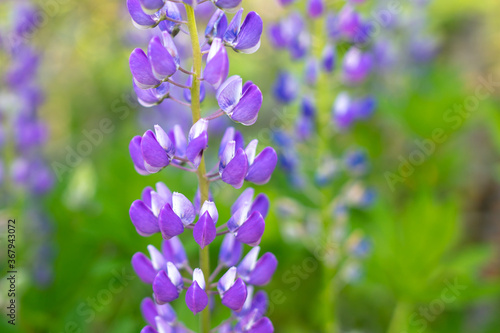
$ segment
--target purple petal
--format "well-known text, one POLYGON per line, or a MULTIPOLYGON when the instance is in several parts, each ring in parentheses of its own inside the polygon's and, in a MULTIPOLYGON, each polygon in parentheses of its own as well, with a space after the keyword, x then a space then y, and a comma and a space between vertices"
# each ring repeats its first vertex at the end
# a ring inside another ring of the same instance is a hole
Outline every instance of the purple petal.
POLYGON ((203 152, 208 146, 208 137, 207 132, 203 132, 202 134, 193 140, 192 140, 188 143, 186 153, 186 157, 196 166, 194 167, 198 167, 201 162, 201 157, 202 159, 203 152))
POLYGON ((186 152, 187 142, 185 134, 180 126, 181 125, 175 125, 171 131, 169 132, 169 136, 172 141, 174 142, 176 149, 176 155, 181 157, 185 156, 186 152))
POLYGON ((150 173, 145 169, 144 164, 144 160, 142 154, 141 145, 142 137, 138 136, 136 136, 130 141, 129 148, 130 155, 134 164, 134 166, 137 172, 142 175, 147 175, 150 173))
POLYGON ((323 0, 309 0, 307 6, 307 11, 308 13, 311 18, 316 18, 320 17, 323 13, 325 8, 324 9, 324 5, 323 0))
POLYGON ((208 302, 208 297, 205 291, 199 286, 198 282, 194 281, 192 285, 189 288, 186 293, 185 299, 187 307, 195 314, 199 313, 207 306, 208 302))
POLYGON ((179 297, 179 290, 172 282, 165 271, 161 269, 156 276, 153 283, 153 290, 156 302, 160 304, 171 302, 179 297))
MULTIPOLYGON (((172 36, 167 32, 163 31, 162 33, 162 37, 163 45, 168 52, 172 57, 175 63, 177 68, 180 66, 180 57, 172 36)), ((182 18, 179 13, 179 19, 183 19, 182 18)))
POLYGON ((261 247, 257 246, 253 248, 247 253, 247 254, 241 261, 237 268, 238 275, 242 277, 246 280, 248 279, 251 272, 254 268, 256 264, 260 248, 261 247))
POLYGON ((163 0, 140 0, 141 5, 143 10, 148 14, 153 14, 162 8, 164 4, 163 0))
POLYGON ((215 38, 212 43, 209 53, 208 53, 206 66, 204 70, 203 77, 206 81, 212 85, 216 89, 225 81, 229 72, 229 61, 227 53, 225 47, 222 43, 221 39, 215 38))
MULTIPOLYGON (((156 306, 158 313, 158 315, 168 323, 173 323, 175 322, 177 318, 176 314, 174 310, 170 304, 166 303, 167 304, 161 304, 163 305, 157 304, 156 306)), ((253 302, 252 305, 253 307, 253 302)))
POLYGON ((225 9, 230 10, 235 8, 239 6, 242 1, 243 0, 212 0, 216 6, 222 9, 225 9))
POLYGON ((231 214, 234 215, 241 207, 246 206, 251 204, 254 194, 254 189, 252 188, 249 188, 245 189, 234 203, 231 208, 231 214))
POLYGON ((216 235, 216 229, 215 224, 209 213, 205 212, 200 218, 194 227, 193 234, 195 241, 199 244, 202 249, 207 245, 208 245, 215 239, 216 235))
POLYGON ((141 200, 145 203, 148 208, 151 208, 151 193, 153 190, 153 188, 149 186, 145 187, 147 188, 144 188, 141 194, 141 200))
POLYGON ((227 29, 228 24, 227 17, 222 9, 217 9, 211 18, 207 25, 205 32, 205 36, 208 40, 212 40, 214 38, 223 38, 224 35, 227 29))
POLYGON ((269 302, 268 298, 265 292, 261 290, 255 294, 252 300, 251 307, 253 311, 257 310, 259 316, 262 316, 267 310, 269 303, 269 302))
POLYGON ((148 47, 148 57, 154 76, 159 80, 163 80, 173 75, 177 71, 177 66, 173 57, 163 45, 161 40, 159 36, 154 36, 151 40, 148 47))
POLYGON ((149 326, 146 326, 142 329, 140 333, 158 333, 153 327, 148 325, 149 326))
POLYGON ((236 40, 240 30, 242 14, 243 12, 243 8, 242 8, 238 10, 238 11, 234 16, 230 23, 229 24, 223 38, 226 43, 233 44, 236 40))
POLYGON ((151 262, 155 270, 158 271, 165 268, 167 263, 161 252, 152 245, 148 245, 147 248, 150 254, 151 262))
POLYGON ((184 225, 181 219, 172 209, 171 204, 166 204, 161 210, 158 218, 159 228, 161 231, 163 238, 169 239, 180 234, 184 231, 184 225))
POLYGON ((247 173, 248 167, 248 161, 243 149, 239 148, 236 152, 234 157, 226 166, 222 172, 221 177, 222 181, 233 186, 235 188, 239 188, 243 185, 244 179, 247 173))
POLYGON ((230 117, 232 120, 236 121, 248 126, 253 124, 257 121, 258 113, 261 107, 263 99, 262 94, 260 90, 256 85, 252 84, 243 94, 237 105, 234 108, 230 117))
POLYGON ((257 321, 247 333, 272 333, 274 332, 274 328, 270 319, 266 317, 263 317, 257 321))
POLYGON ((319 73, 318 62, 316 59, 311 57, 306 61, 305 70, 305 79, 307 84, 311 85, 315 85, 317 82, 319 73))
POLYGON ((139 0, 127 0, 127 7, 131 17, 134 23, 138 28, 143 29, 148 28, 152 26, 156 23, 154 19, 143 11, 141 4, 139 0))
POLYGON ((187 258, 186 253, 182 244, 178 237, 172 237, 172 239, 164 240, 162 244, 162 252, 167 262, 169 261, 173 263, 178 267, 184 266, 187 262, 187 258))
MULTIPOLYGON (((206 93, 206 92, 203 80, 200 85, 200 104, 204 100, 206 93)), ((191 103, 191 90, 189 89, 183 89, 183 95, 186 101, 190 103, 191 103)), ((186 83, 187 86, 191 86, 192 84, 192 76, 189 76, 186 83)))
POLYGON ((267 284, 270 280, 276 269, 278 263, 276 257, 272 253, 268 252, 263 255, 257 262, 254 268, 251 272, 248 280, 247 280, 249 284, 260 286, 267 284))
POLYGON ((244 305, 247 295, 247 289, 245 284, 241 278, 238 278, 235 282, 232 287, 223 294, 222 299, 222 304, 231 309, 235 311, 240 311, 244 305))
POLYGON ((267 147, 258 155, 250 166, 247 173, 246 180, 260 185, 267 183, 271 177, 277 163, 277 155, 275 151, 272 147, 267 147))
POLYGON ((228 267, 236 265, 240 259, 242 254, 243 246, 240 242, 236 240, 235 236, 232 234, 227 234, 224 239, 220 248, 219 257, 219 261, 223 263, 228 267))
POLYGON ((206 212, 208 212, 213 221, 214 225, 217 224, 218 218, 218 212, 215 203, 207 200, 208 201, 205 201, 202 207, 201 207, 199 215, 201 216, 202 215, 206 212))
POLYGON ((155 131, 155 137, 158 142, 162 148, 166 151, 170 159, 175 153, 175 146, 174 144, 167 134, 159 125, 155 125, 154 127, 155 131))
POLYGON ((255 211, 250 216, 241 226, 236 233, 236 239, 241 242, 247 244, 251 246, 255 246, 259 244, 265 228, 265 223, 263 218, 259 212, 255 211))
POLYGON ((335 50, 333 46, 331 45, 326 45, 323 51, 322 58, 322 65, 323 69, 327 72, 332 72, 334 68, 335 64, 335 50))
POLYGON ((134 270, 138 276, 144 283, 151 284, 154 280, 157 273, 152 264, 150 260, 141 252, 138 252, 133 255, 131 263, 134 270))
POLYGON ((166 203, 171 203, 172 201, 172 193, 169 189, 165 184, 161 182, 157 182, 156 185, 156 192, 163 198, 166 203))
POLYGON ((174 192, 172 200, 173 205, 172 206, 173 210, 182 221, 183 224, 186 225, 193 223, 196 216, 196 212, 193 205, 182 193, 174 192))
POLYGON ((140 200, 137 200, 132 203, 129 213, 131 219, 137 231, 140 235, 145 237, 150 236, 160 231, 160 227, 158 225, 158 220, 151 210, 140 200))
POLYGON ((145 162, 151 166, 155 168, 162 168, 168 166, 170 162, 171 157, 159 143, 156 138, 154 133, 150 130, 147 130, 143 136, 141 144, 141 148, 143 157, 145 162))
POLYGON ((219 88, 216 93, 216 98, 221 109, 228 114, 230 114, 235 106, 240 100, 242 96, 242 89, 243 85, 241 77, 236 75, 227 79, 219 88))
POLYGON ((260 46, 260 41, 263 29, 263 24, 262 20, 258 14, 252 11, 253 12, 248 13, 242 25, 238 34, 234 49, 240 52, 249 54, 257 51, 260 46))
POLYGON ((264 218, 266 217, 269 210, 270 202, 268 198, 265 194, 261 193, 255 199, 251 207, 250 212, 258 211, 262 216, 264 218))
POLYGON ((129 60, 129 64, 131 72, 136 83, 141 89, 148 89, 158 85, 161 83, 154 75, 148 58, 142 49, 136 48, 131 54, 129 60))
POLYGON ((138 101, 142 106, 147 107, 151 107, 160 103, 169 96, 169 83, 165 82, 156 88, 146 89, 142 89, 138 87, 134 79, 133 83, 133 87, 138 99, 138 101))
POLYGON ((156 309, 156 306, 151 298, 148 297, 143 299, 140 306, 141 310, 141 312, 146 322, 152 326, 155 326, 155 317, 159 315, 156 309))
POLYGON ((276 99, 280 102, 286 104, 291 103, 297 96, 299 92, 299 84, 296 79, 293 75, 287 72, 280 72, 274 84, 273 90, 273 94, 276 99))

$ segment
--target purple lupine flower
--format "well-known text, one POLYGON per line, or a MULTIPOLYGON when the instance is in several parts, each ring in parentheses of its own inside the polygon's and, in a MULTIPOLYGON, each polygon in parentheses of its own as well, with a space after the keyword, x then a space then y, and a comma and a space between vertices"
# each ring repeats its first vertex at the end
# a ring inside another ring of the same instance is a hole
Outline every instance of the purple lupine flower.
POLYGON ((316 111, 316 107, 314 101, 311 97, 306 96, 302 100, 301 104, 300 115, 297 121, 296 129, 299 137, 301 140, 305 140, 309 139, 314 130, 315 122, 316 111))
POLYGON ((249 80, 243 85, 241 77, 236 75, 227 79, 219 88, 216 93, 217 100, 220 107, 233 121, 242 123, 244 125, 248 126, 253 124, 256 122, 260 108, 262 104, 262 94, 259 88, 249 80))
MULTIPOLYGON (((343 37, 349 40, 353 39, 361 28, 362 23, 360 15, 355 10, 350 4, 346 4, 338 14, 336 21, 336 28, 343 37)), ((330 23, 333 24, 333 22, 330 23)))
POLYGON ((158 23, 154 16, 146 13, 143 10, 140 0, 127 0, 127 7, 133 23, 137 28, 141 29, 145 29, 153 27, 158 23))
POLYGON ((151 15, 155 13, 159 10, 164 6, 164 1, 162 0, 140 0, 141 7, 143 11, 147 14, 151 15))
POLYGON ((208 136, 207 132, 208 126, 208 121, 202 118, 195 123, 191 128, 188 137, 188 143, 186 149, 186 155, 189 160, 193 163, 195 167, 199 166, 203 152, 208 146, 208 136))
POLYGON ((205 37, 209 43, 213 43, 212 42, 214 38, 218 38, 222 39, 227 29, 228 25, 228 21, 226 16, 223 10, 217 9, 213 14, 208 23, 205 30, 205 37))
POLYGON ((181 274, 173 263, 169 262, 167 264, 166 270, 159 270, 152 284, 155 300, 159 304, 164 304, 172 301, 178 298, 183 287, 183 280, 181 274))
POLYGON ((211 0, 214 4, 216 6, 221 9, 227 10, 231 10, 236 8, 241 4, 242 0, 211 0))
POLYGON ((322 59, 322 67, 324 71, 328 72, 332 72, 335 66, 335 48, 331 45, 326 45, 324 49, 323 48, 322 59))
POLYGON ((235 141, 229 141, 225 146, 220 162, 219 167, 219 173, 223 182, 231 185, 236 188, 240 188, 243 184, 246 175, 248 171, 248 160, 244 150, 241 147, 237 148, 235 141))
POLYGON ((217 285, 217 289, 222 300, 222 304, 234 311, 240 311, 244 304, 247 297, 247 288, 245 284, 241 278, 237 278, 237 268, 233 266, 220 278, 217 285))
POLYGON ((143 282, 148 284, 152 284, 158 272, 163 269, 166 269, 166 263, 162 254, 153 246, 149 244, 148 249, 151 259, 147 258, 143 253, 139 252, 135 253, 132 259, 132 266, 134 270, 138 276, 143 282))
POLYGON ((175 236, 183 232, 185 226, 193 223, 196 215, 193 204, 182 194, 175 192, 172 194, 168 188, 162 183, 158 182, 156 186, 157 191, 147 188, 145 189, 141 200, 137 200, 132 203, 129 213, 133 224, 139 234, 146 237, 152 235, 161 231, 163 237, 167 239, 175 236))
POLYGON ((216 230, 215 226, 217 222, 218 217, 218 213, 216 207, 214 203, 210 201, 205 201, 200 211, 200 217, 194 228, 193 233, 194 238, 197 243, 203 248, 214 240, 216 236, 216 230))
POLYGON ((304 73, 305 80, 308 85, 316 85, 318 79, 319 73, 319 67, 317 59, 316 59, 312 57, 308 58, 305 64, 305 75, 304 73))
POLYGON ((308 0, 307 7, 307 11, 310 17, 314 19, 318 18, 319 17, 323 14, 325 7, 323 0, 308 0))
POLYGON ((182 17, 177 4, 170 1, 166 1, 163 9, 163 13, 168 19, 163 20, 158 23, 158 27, 161 31, 169 33, 173 38, 179 33, 182 19, 182 17))
POLYGON ((153 88, 159 85, 161 81, 155 77, 150 63, 146 54, 142 49, 136 48, 131 54, 129 60, 129 64, 135 84, 142 89, 146 89, 153 88))
POLYGON ((163 240, 162 245, 162 252, 166 262, 171 262, 175 264, 178 269, 184 268, 184 267, 188 266, 188 262, 187 258, 186 253, 182 244, 178 237, 171 237, 173 238, 163 240))
POLYGON ((157 274, 161 270, 167 270, 167 263, 170 262, 175 265, 177 269, 181 269, 187 267, 188 265, 186 254, 181 242, 177 237, 175 237, 164 240, 162 244, 162 254, 154 246, 150 245, 147 247, 150 254, 150 260, 147 256, 140 252, 135 253, 132 259, 132 267, 140 279, 145 283, 152 284, 157 274))
POLYGON ((176 320, 176 314, 174 310, 170 304, 158 304, 154 302, 151 298, 148 297, 143 299, 140 306, 141 312, 146 322, 154 329, 158 330, 156 319, 158 317, 168 324, 174 324, 176 320))
POLYGON ((234 234, 237 241, 253 246, 255 246, 259 244, 265 228, 265 224, 264 219, 267 214, 269 203, 269 199, 263 194, 258 195, 254 201, 252 200, 254 191, 252 188, 247 188, 240 196, 233 205, 231 209, 232 215, 227 224, 229 231, 234 234))
POLYGON ((149 173, 154 173, 169 165, 174 156, 175 150, 175 146, 163 129, 159 125, 155 125, 155 134, 150 130, 146 131, 141 140, 141 151, 144 162, 144 167, 149 173))
POLYGON ((365 80, 368 75, 371 71, 373 66, 373 60, 371 54, 362 52, 359 48, 353 47, 345 54, 343 62, 343 79, 348 83, 353 84, 357 84, 365 80))
POLYGON ((240 263, 237 268, 238 274, 244 281, 250 284, 259 286, 267 284, 269 282, 277 267, 277 259, 273 254, 269 252, 264 254, 261 258, 257 260, 260 251, 260 247, 256 246, 244 257, 240 263))
POLYGON ((258 140, 252 140, 243 150, 243 139, 239 133, 234 131, 234 128, 228 128, 221 142, 219 152, 220 156, 219 173, 222 180, 236 188, 240 188, 245 180, 258 184, 264 184, 268 182, 277 163, 277 155, 275 151, 272 147, 267 147, 260 153, 256 157, 256 151, 258 140))
POLYGON ((273 88, 274 96, 279 102, 286 104, 293 102, 297 96, 299 92, 299 85, 297 81, 293 75, 288 72, 283 71, 278 74, 276 81, 273 88))
POLYGON ((134 90, 137 96, 139 102, 142 106, 147 107, 151 107, 160 104, 164 100, 169 97, 169 89, 170 87, 168 83, 161 83, 157 88, 143 89, 139 88, 134 80, 133 84, 134 90))
POLYGON ((287 6, 295 2, 297 0, 277 0, 279 4, 283 6, 287 6))
POLYGON ((161 38, 158 36, 154 36, 151 40, 148 46, 148 58, 154 75, 158 80, 163 80, 173 75, 177 70, 179 68, 180 62, 177 49, 169 33, 163 32, 161 38))
POLYGON ((186 292, 186 304, 191 311, 195 314, 202 311, 208 304, 208 298, 207 294, 205 290, 205 281, 203 273, 201 269, 196 268, 193 273, 193 282, 186 292))
POLYGON ((263 150, 256 156, 256 149, 258 142, 256 138, 249 143, 245 149, 245 152, 249 166, 248 167, 248 171, 244 179, 258 185, 267 183, 269 181, 277 163, 277 155, 275 150, 271 147, 267 147, 263 150))
POLYGON ((182 194, 175 191, 172 196, 172 203, 166 202, 158 216, 158 223, 163 237, 166 239, 179 235, 184 231, 184 227, 193 223, 196 215, 193 204, 182 194))
POLYGON ((243 9, 240 9, 229 24, 223 38, 226 45, 231 47, 238 52, 250 54, 255 52, 259 49, 261 41, 261 36, 263 28, 263 22, 259 15, 253 11, 248 13, 242 25, 241 22, 243 9))
MULTIPOLYGON (((185 100, 190 104, 194 79, 200 84, 200 103, 205 97, 205 82, 216 90, 216 98, 220 109, 211 115, 200 119, 193 113, 194 122, 187 138, 179 125, 175 125, 168 133, 157 125, 142 136, 135 136, 128 145, 135 170, 144 175, 157 172, 169 165, 177 168, 199 173, 201 181, 213 182, 220 179, 240 188, 245 180, 264 185, 269 180, 277 162, 277 153, 269 146, 257 154, 257 140, 251 141, 245 148, 243 136, 233 128, 228 129, 222 138, 219 150, 219 173, 204 170, 203 155, 208 145, 208 123, 225 113, 232 120, 248 126, 256 122, 262 103, 262 92, 252 81, 244 83, 238 75, 228 78, 229 64, 226 46, 240 53, 253 53, 259 48, 262 31, 262 20, 256 12, 250 12, 242 22, 243 9, 239 10, 229 24, 225 13, 218 9, 212 16, 205 30, 205 40, 199 48, 204 53, 208 53, 202 73, 193 73, 181 67, 179 53, 172 39, 184 23, 177 4, 163 0, 129 0, 127 4, 135 25, 144 28, 158 26, 162 36, 154 36, 150 41, 147 54, 140 49, 133 50, 129 60, 134 86, 139 102, 145 106, 158 105, 168 98, 172 101, 187 106, 175 97, 181 88, 185 100), (186 74, 185 85, 181 83, 186 74)), ((185 297, 187 307, 195 314, 205 309, 210 301, 208 295, 215 292, 214 279, 223 305, 233 310, 237 323, 226 328, 244 332, 272 332, 272 324, 264 317, 261 303, 258 299, 254 302, 247 301, 247 287, 243 277, 238 277, 237 264, 242 254, 243 242, 252 246, 259 244, 265 227, 264 218, 269 210, 269 199, 261 193, 253 201, 253 190, 245 190, 232 207, 230 220, 217 229, 218 212, 209 191, 200 183, 193 204, 183 194, 170 191, 160 182, 155 190, 149 187, 144 190, 141 199, 133 202, 129 212, 133 224, 140 235, 147 236, 160 232, 163 236, 162 253, 152 246, 148 247, 151 259, 140 253, 135 254, 132 260, 134 269, 143 281, 152 284, 155 299, 143 300, 141 308, 147 324, 142 331, 146 333, 169 332, 186 332, 185 328, 178 322, 172 308, 166 304, 180 297, 185 281, 189 284, 185 297), (201 248, 207 247, 219 235, 225 235, 219 256, 219 267, 211 274, 198 268, 192 271, 181 243, 177 237, 186 229, 193 229, 193 238, 201 248), (181 276, 180 269, 193 275, 192 282, 181 276), (217 279, 222 267, 229 267, 225 274, 217 279), (210 276, 206 281, 204 275, 210 276)), ((251 267, 256 273, 248 272, 247 280, 262 284, 266 281, 252 276, 272 265, 272 258, 267 254, 251 267)), ((290 53, 297 55, 306 51, 303 34, 298 38, 288 35, 290 53)), ((211 0, 218 8, 231 11, 240 5, 241 0, 211 0)), ((196 7, 199 1, 183 0, 186 5, 196 7)))
POLYGON ((345 129, 350 127, 356 118, 352 108, 352 101, 350 96, 345 92, 341 92, 337 97, 334 103, 333 110, 333 116, 335 124, 341 129, 345 129))
POLYGON ((229 71, 229 61, 226 49, 222 42, 221 38, 215 38, 212 42, 209 53, 208 53, 206 65, 203 74, 205 81, 213 85, 217 89, 226 79, 228 75, 229 71))
POLYGON ((239 261, 241 257, 243 249, 242 243, 237 240, 233 234, 230 233, 225 236, 220 249, 219 256, 219 261, 227 267, 235 266, 239 261))

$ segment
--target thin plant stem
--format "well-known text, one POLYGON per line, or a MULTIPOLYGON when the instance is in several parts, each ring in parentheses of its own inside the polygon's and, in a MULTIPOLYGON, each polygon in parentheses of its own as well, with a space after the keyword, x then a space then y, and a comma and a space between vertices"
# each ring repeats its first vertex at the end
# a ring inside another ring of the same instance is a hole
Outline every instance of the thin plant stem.
POLYGON ((174 101, 182 105, 189 107, 191 107, 191 104, 184 102, 176 98, 171 95, 169 95, 169 98, 174 101))
POLYGON ((191 89, 191 87, 186 85, 181 84, 170 79, 170 78, 166 80, 168 81, 167 82, 172 84, 181 88, 187 89, 191 89))
MULTIPOLYGON (((193 124, 197 122, 201 117, 200 102, 200 82, 202 58, 195 15, 193 8, 185 3, 186 14, 187 13, 188 28, 191 39, 193 59, 193 77, 191 89, 191 107, 193 124)), ((205 160, 203 155, 197 171, 201 201, 201 203, 208 200, 209 188, 209 182, 205 175, 206 173, 205 160)), ((202 249, 200 249, 200 267, 203 272, 207 287, 209 284, 208 280, 210 275, 209 246, 206 246, 202 249)), ((208 306, 201 312, 200 331, 202 333, 210 333, 210 311, 208 306)))

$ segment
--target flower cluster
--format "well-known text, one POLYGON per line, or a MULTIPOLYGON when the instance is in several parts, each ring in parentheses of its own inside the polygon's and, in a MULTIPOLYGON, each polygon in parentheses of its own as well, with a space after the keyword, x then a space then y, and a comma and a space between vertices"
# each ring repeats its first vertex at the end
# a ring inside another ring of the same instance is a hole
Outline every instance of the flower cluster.
MULTIPOLYGON (((32 223, 30 230, 37 236, 33 238, 34 245, 38 246, 36 257, 32 258, 34 271, 34 279, 39 286, 47 286, 52 280, 51 264, 52 260, 52 251, 49 240, 51 233, 51 224, 48 217, 40 210, 38 203, 41 197, 47 194, 53 188, 54 178, 44 155, 44 149, 47 143, 48 135, 47 125, 40 116, 39 110, 44 100, 43 92, 38 82, 38 72, 41 56, 30 43, 38 10, 35 6, 27 2, 14 5, 12 9, 12 25, 0 32, 2 36, 1 49, 6 53, 5 70, 2 74, 2 79, 5 88, 0 99, 0 150, 5 151, 0 162, 0 190, 5 190, 11 193, 16 189, 24 192, 30 202, 29 219, 32 223)), ((14 196, 1 194, 1 198, 7 200, 12 200, 14 196)), ((14 203, 8 202, 8 206, 14 203)))
MULTIPOLYGON (((287 50, 293 60, 303 60, 304 64, 303 74, 303 81, 310 87, 317 88, 319 73, 332 74, 337 66, 341 65, 341 83, 353 90, 365 82, 374 68, 374 57, 369 48, 369 44, 371 36, 371 24, 363 19, 353 5, 354 1, 349 2, 336 14, 326 12, 326 7, 323 0, 309 0, 307 8, 307 18, 296 11, 269 27, 269 38, 275 48, 287 50), (328 42, 322 46, 320 55, 312 52, 312 36, 308 28, 308 20, 316 20, 324 18, 325 24, 325 33, 328 37, 328 42), (337 56, 344 51, 341 47, 348 45, 341 63, 337 56)), ((343 130, 350 128, 355 121, 366 119, 371 116, 375 108, 374 98, 364 94, 361 89, 356 89, 361 92, 350 93, 346 91, 340 92, 332 107, 332 120, 338 129, 343 130)), ((274 93, 277 101, 284 104, 292 103, 299 96, 300 88, 292 74, 287 72, 280 72, 274 87, 274 93)), ((315 101, 311 94, 306 94, 302 98, 301 114, 297 122, 297 128, 300 138, 308 138, 311 133, 310 124, 314 119, 315 101)))
POLYGON ((147 186, 140 199, 133 202, 129 211, 131 220, 138 234, 145 237, 160 233, 163 239, 161 250, 148 245, 149 257, 139 252, 132 257, 132 266, 142 281, 152 286, 154 297, 143 300, 141 309, 148 324, 142 332, 184 332, 189 330, 178 319, 170 303, 179 298, 185 289, 185 304, 195 315, 201 313, 201 332, 274 332, 273 325, 264 315, 267 307, 267 295, 262 291, 254 293, 255 287, 268 284, 277 266, 277 258, 269 252, 259 256, 261 240, 270 203, 265 193, 256 195, 253 188, 246 188, 232 205, 229 219, 220 224, 219 211, 209 191, 209 184, 220 180, 239 190, 245 182, 261 185, 268 182, 277 163, 277 154, 271 146, 257 152, 258 140, 253 140, 246 144, 242 134, 233 127, 228 127, 220 140, 216 161, 210 171, 206 172, 205 155, 209 150, 209 129, 216 118, 226 116, 234 122, 247 126, 253 125, 257 120, 263 97, 260 88, 251 81, 244 82, 239 75, 228 77, 229 67, 228 48, 240 53, 254 53, 259 47, 264 23, 256 12, 250 12, 243 18, 243 7, 229 21, 226 11, 235 12, 242 0, 213 0, 214 12, 206 25, 204 42, 198 39, 196 9, 203 1, 132 0, 128 0, 127 5, 134 25, 142 29, 152 28, 154 32, 146 51, 138 48, 131 53, 129 64, 133 79, 133 86, 140 104, 146 107, 158 105, 168 100, 191 109, 193 124, 187 132, 179 123, 166 130, 158 124, 130 141, 129 150, 136 171, 142 175, 157 173, 167 167, 180 169, 198 175, 199 186, 193 202, 180 192, 173 192, 162 182, 157 183, 155 189, 147 186), (217 293, 223 305, 232 311, 231 317, 215 328, 210 327, 210 312, 215 310, 209 305, 217 293), (188 232, 200 248, 199 264, 192 269, 180 238, 188 232), (217 267, 212 270, 208 262, 209 246, 219 236, 223 236, 217 267), (183 34, 188 34, 192 48, 192 65, 183 64, 189 57, 180 50, 183 34), (204 117, 199 106, 210 95, 220 108, 204 117), (244 243, 252 248, 244 256, 244 243), (181 15, 181 5, 186 9, 186 19, 181 15))
MULTIPOLYGON (((358 121, 370 118, 376 107, 376 100, 366 93, 366 85, 376 65, 372 49, 371 23, 363 18, 356 8, 357 4, 364 1, 349 1, 334 15, 323 0, 308 0, 305 15, 293 10, 278 22, 271 25, 268 30, 269 39, 274 47, 286 51, 303 74, 300 79, 292 72, 280 68, 272 90, 276 101, 282 105, 299 108, 292 128, 275 131, 273 138, 278 148, 280 165, 292 186, 299 189, 314 204, 309 206, 289 197, 280 199, 277 203, 278 212, 285 222, 282 229, 288 239, 298 238, 314 247, 319 240, 329 243, 341 244, 345 250, 324 256, 326 265, 334 266, 343 261, 339 256, 344 253, 347 258, 354 258, 359 251, 353 250, 366 243, 366 238, 356 233, 356 237, 348 235, 348 213, 350 208, 366 208, 374 201, 374 191, 364 185, 363 179, 368 173, 368 159, 365 152, 359 149, 349 150, 340 155, 334 151, 334 135, 346 132, 358 121), (320 36, 327 36, 325 41, 309 31, 320 26, 324 27, 320 36), (335 98, 331 98, 330 91, 338 91, 338 85, 343 88, 335 98), (331 113, 323 112, 331 106, 331 113), (311 182, 318 187, 310 187, 311 182)), ((349 261, 345 261, 343 270, 348 270, 349 261)), ((291 6, 290 2, 282 2, 283 6, 291 6)))

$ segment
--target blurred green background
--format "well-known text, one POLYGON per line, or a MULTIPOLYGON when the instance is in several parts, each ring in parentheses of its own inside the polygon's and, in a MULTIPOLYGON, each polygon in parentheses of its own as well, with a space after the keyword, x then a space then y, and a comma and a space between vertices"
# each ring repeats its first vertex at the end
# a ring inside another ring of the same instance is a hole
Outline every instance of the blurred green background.
MULTIPOLYGON (((463 115, 455 129, 443 118, 446 111, 473 95, 481 77, 500 83, 500 26, 498 1, 435 1, 429 7, 429 31, 440 41, 440 52, 433 62, 416 69, 416 73, 402 73, 402 81, 385 77, 386 83, 373 85, 379 105, 373 119, 358 125, 335 143, 338 150, 361 145, 368 153, 372 164, 368 181, 377 190, 377 199, 371 209, 354 211, 349 222, 349 230, 361 230, 372 243, 371 253, 362 261, 361 277, 351 282, 347 281, 337 291, 337 310, 342 332, 500 332, 500 288, 500 85, 473 111, 463 115), (415 140, 429 139, 436 128, 443 129, 447 137, 411 175, 391 188, 386 178, 387 172, 398 173, 401 155, 406 159, 417 146, 415 140), (452 302, 438 302, 449 289, 456 292, 452 302)), ((162 180, 172 189, 193 198, 197 180, 191 175, 170 169, 146 178, 135 173, 128 154, 129 139, 148 128, 144 114, 158 111, 141 109, 134 103, 127 60, 130 52, 137 44, 132 36, 139 34, 132 26, 123 1, 73 0, 40 1, 41 7, 53 14, 39 30, 33 42, 43 55, 40 80, 48 96, 41 112, 50 125, 50 138, 46 153, 52 161, 64 162, 68 147, 73 148, 85 137, 84 132, 98 128, 101 120, 109 117, 114 127, 89 154, 61 175, 53 191, 42 202, 30 202, 24 193, 12 189, 8 194, 16 204, 1 208, 1 248, 5 247, 5 220, 15 217, 19 222, 18 239, 18 322, 14 330, 1 315, 0 332, 138 332, 145 325, 139 310, 140 302, 152 289, 135 278, 129 259, 136 251, 145 251, 148 244, 160 245, 160 236, 145 238, 138 236, 129 219, 128 212, 131 202, 139 197, 143 188, 162 180), (54 249, 53 282, 46 288, 38 287, 29 271, 33 263, 30 251, 33 242, 29 211, 34 204, 43 206, 54 226, 51 241, 54 249)), ((314 258, 305 244, 288 239, 281 230, 285 222, 274 211, 270 213, 261 247, 274 253, 280 262, 272 283, 265 288, 271 299, 270 315, 277 332, 322 332, 321 308, 326 307, 321 265, 302 275, 294 270, 314 258)), ((231 72, 259 85, 268 94, 257 125, 244 131, 250 136, 258 136, 260 128, 269 128, 274 104, 269 92, 276 73, 286 56, 277 54, 265 39, 259 52, 251 55, 230 54, 231 72)), ((282 15, 273 2, 244 0, 244 9, 258 11, 267 24, 282 15)), ((277 173, 268 185, 257 189, 268 194, 273 202, 289 194, 282 191, 287 185, 284 177, 277 173)), ((230 203, 241 190, 229 189, 215 193, 221 220, 227 220, 230 203)), ((5 252, 0 252, 2 314, 6 306, 5 252)), ((193 318, 181 300, 174 303, 180 317, 188 324, 193 318)), ((193 242, 184 242, 189 254, 196 259, 197 249, 193 242)), ((228 314, 216 313, 216 322, 228 314)), ((218 254, 212 250, 213 262, 218 254)))

